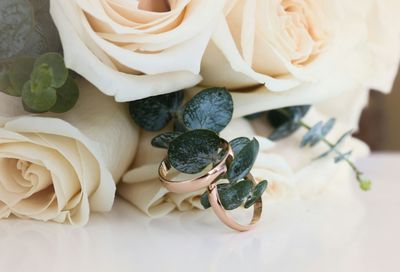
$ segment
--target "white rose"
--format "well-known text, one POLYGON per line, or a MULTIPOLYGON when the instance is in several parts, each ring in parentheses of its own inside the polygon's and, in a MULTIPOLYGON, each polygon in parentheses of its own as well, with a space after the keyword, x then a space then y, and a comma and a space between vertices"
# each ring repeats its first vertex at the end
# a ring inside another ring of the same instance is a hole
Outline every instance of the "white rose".
POLYGON ((143 0, 139 1, 113 0, 98 1, 80 0, 51 0, 51 14, 60 34, 64 51, 65 62, 67 66, 83 76, 107 95, 115 96, 116 101, 128 101, 178 90, 196 85, 201 79, 199 75, 201 60, 218 18, 222 16, 224 0, 186 0, 168 1, 164 0, 156 1, 143 0))
POLYGON ((362 89, 367 92, 370 87, 377 87, 384 91, 390 90, 398 66, 400 42, 400 20, 393 10, 400 10, 400 2, 395 0, 389 1, 366 0, 368 1, 320 0, 264 0, 256 1, 249 0, 245 1, 230 1, 226 8, 226 17, 220 22, 204 57, 202 70, 203 86, 225 86, 235 91, 236 99, 249 107, 245 110, 239 112, 237 116, 259 111, 300 104, 314 104, 351 91, 362 89))
POLYGON ((106 212, 111 209, 115 195, 115 184, 129 166, 135 153, 138 139, 138 130, 132 123, 127 113, 126 105, 118 104, 110 98, 103 95, 86 81, 79 81, 81 96, 75 108, 67 113, 53 116, 27 116, 21 107, 20 99, 1 94, 0 142, 0 217, 7 217, 11 214, 24 218, 31 218, 44 221, 69 222, 73 224, 83 225, 88 221, 90 211, 106 212))
MULTIPOLYGON (((239 136, 256 137, 260 143, 260 152, 252 170, 253 175, 259 180, 267 179, 269 183, 264 199, 267 203, 279 203, 304 198, 311 198, 319 196, 333 196, 348 197, 351 187, 357 186, 355 177, 351 169, 345 163, 335 164, 332 157, 315 161, 311 160, 327 150, 323 144, 311 149, 300 149, 299 144, 305 131, 301 130, 291 137, 275 143, 266 139, 269 131, 265 123, 251 124, 246 119, 239 118, 232 121, 220 135, 226 139, 232 139, 239 136)), ((176 209, 183 211, 194 208, 202 208, 200 201, 200 196, 205 190, 184 194, 169 193, 160 183, 157 170, 160 162, 165 156, 165 151, 152 147, 150 143, 156 133, 143 132, 140 142, 136 160, 132 169, 125 174, 117 189, 121 196, 150 216, 155 217, 163 216, 176 209)), ((363 143, 353 138, 347 141, 343 148, 353 150, 353 160, 368 153, 368 147, 363 143)), ((306 117, 306 121, 312 123, 327 118, 313 109, 306 117)), ((339 123, 330 136, 334 140, 339 137, 348 128, 339 123)))

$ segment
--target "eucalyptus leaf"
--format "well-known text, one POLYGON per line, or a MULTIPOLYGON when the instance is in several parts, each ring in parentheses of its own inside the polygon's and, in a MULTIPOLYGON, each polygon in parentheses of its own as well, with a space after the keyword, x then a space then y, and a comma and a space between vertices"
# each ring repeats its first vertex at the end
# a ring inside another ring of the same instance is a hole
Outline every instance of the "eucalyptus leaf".
POLYGON ((21 96, 22 89, 26 82, 30 80, 30 78, 33 68, 34 62, 34 58, 28 57, 20 57, 22 58, 18 58, 14 59, 10 66, 10 68, 8 72, 8 75, 12 88, 14 91, 12 95, 17 96, 21 96))
POLYGON ((322 133, 323 123, 324 122, 320 121, 312 127, 311 128, 304 136, 300 144, 301 147, 304 147, 308 145, 313 146, 319 142, 323 137, 322 133))
POLYGON ((33 91, 31 87, 31 81, 28 81, 24 86, 22 91, 22 95, 23 103, 30 109, 31 109, 36 112, 45 112, 50 110, 55 104, 57 100, 57 94, 55 89, 51 88, 52 87, 39 91, 33 91))
POLYGON ((129 107, 130 114, 134 121, 140 126, 144 129, 148 131, 158 131, 164 128, 171 121, 173 117, 179 109, 182 103, 183 99, 183 95, 182 91, 173 93, 151 97, 135 101, 130 102, 129 107))
POLYGON ((255 204, 258 200, 260 198, 261 198, 263 193, 264 193, 268 186, 268 182, 265 180, 264 180, 260 182, 253 188, 251 196, 249 197, 245 203, 244 207, 247 209, 248 208, 255 204))
POLYGON ((58 113, 63 113, 68 111, 74 107, 78 100, 79 96, 79 88, 74 79, 70 76, 69 76, 66 81, 62 87, 57 89, 56 92, 57 96, 57 100, 55 104, 50 110, 51 112, 58 113))
POLYGON ((68 75, 68 71, 65 65, 63 57, 59 54, 50 52, 52 53, 47 53, 42 55, 36 60, 35 65, 35 70, 39 67, 48 67, 48 68, 51 72, 51 87, 56 88, 60 88, 63 86, 67 79, 68 75))
POLYGON ((334 160, 336 162, 334 163, 339 163, 345 160, 349 159, 350 155, 351 157, 352 151, 349 151, 345 153, 340 153, 340 155, 336 156, 334 160))
POLYGON ((248 198, 253 188, 253 184, 251 181, 247 180, 243 180, 241 181, 226 187, 220 190, 218 190, 219 196, 221 203, 226 210, 232 210, 237 208, 241 206, 248 198))
POLYGON ((232 119, 233 109, 233 101, 229 92, 224 88, 210 88, 202 91, 195 95, 187 104, 183 112, 183 122, 185 126, 191 129, 207 129, 212 130, 218 133, 226 127, 232 119))
POLYGON ((268 137, 270 140, 275 141, 285 138, 291 135, 298 130, 301 126, 300 122, 305 115, 306 115, 310 108, 310 106, 298 106, 290 107, 269 111, 267 116, 268 120, 272 127, 276 128, 274 132, 268 137))
POLYGON ((183 134, 182 132, 165 132, 167 133, 163 133, 153 138, 151 142, 152 146, 159 148, 161 148, 168 149, 171 142, 177 138, 179 136, 183 134))
POLYGON ((238 137, 240 138, 236 138, 230 141, 229 143, 233 151, 235 156, 248 144, 250 143, 250 139, 249 139, 245 137, 238 137))
POLYGON ((43 90, 47 90, 48 88, 52 87, 52 77, 53 77, 51 68, 46 64, 41 64, 40 66, 36 66, 33 70, 31 76, 31 89, 36 92, 42 92, 43 90))
POLYGON ((29 39, 34 26, 32 6, 28 0, 1 0, 0 3, 0 59, 7 59, 16 56, 24 48, 26 43, 29 39))
POLYGON ((254 138, 239 151, 235 156, 232 162, 228 167, 227 175, 228 179, 232 184, 246 177, 252 168, 254 164, 258 154, 259 150, 259 145, 258 141, 254 138))
POLYGON ((326 157, 337 150, 337 149, 344 141, 346 139, 352 135, 353 131, 354 130, 350 130, 346 132, 345 132, 330 149, 313 159, 316 160, 321 159, 326 157))
POLYGON ((200 129, 202 130, 195 130, 189 131, 179 136, 169 144, 168 155, 168 159, 173 167, 181 172, 189 174, 194 174, 199 173, 218 158, 218 151, 220 144, 220 139, 218 135, 212 131, 200 129))

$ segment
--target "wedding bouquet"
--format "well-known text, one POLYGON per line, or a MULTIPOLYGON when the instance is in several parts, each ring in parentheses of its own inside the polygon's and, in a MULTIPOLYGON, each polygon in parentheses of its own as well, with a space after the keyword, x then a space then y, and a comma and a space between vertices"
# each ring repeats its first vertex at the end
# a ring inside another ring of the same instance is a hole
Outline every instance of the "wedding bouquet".
POLYGON ((362 190, 370 190, 371 180, 354 165, 354 160, 369 153, 367 146, 350 135, 356 130, 361 111, 367 103, 370 89, 390 92, 400 59, 400 2, 396 0, 298 0, 68 0, 1 0, 0 5, 0 126, 0 218, 11 216, 83 225, 88 222, 90 211, 110 211, 116 193, 150 216, 163 216, 174 210, 206 209, 211 207, 224 223, 237 230, 248 230, 261 217, 262 201, 283 201, 289 198, 307 198, 327 194, 351 194, 349 180, 356 180, 362 190), (251 225, 241 225, 228 216, 226 211, 254 207, 251 225))

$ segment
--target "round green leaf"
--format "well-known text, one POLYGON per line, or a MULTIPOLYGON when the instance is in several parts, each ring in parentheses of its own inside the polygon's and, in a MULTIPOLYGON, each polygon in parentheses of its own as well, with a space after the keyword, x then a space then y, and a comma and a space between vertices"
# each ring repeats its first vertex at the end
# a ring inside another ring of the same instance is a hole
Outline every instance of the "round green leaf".
POLYGON ((15 92, 14 93, 15 96, 21 96, 22 89, 26 82, 30 80, 30 78, 33 68, 34 63, 34 59, 29 57, 23 57, 15 59, 11 64, 10 67, 8 74, 9 79, 12 87, 15 92))
POLYGON ((33 17, 33 12, 29 0, 1 0, 0 3, 0 59, 6 59, 15 56, 24 48, 26 43, 29 39, 32 31, 34 22, 33 17))
POLYGON ((162 134, 161 134, 153 138, 151 142, 152 146, 159 148, 163 148, 168 149, 170 143, 183 133, 181 132, 167 132, 162 134))
POLYGON ((258 199, 260 198, 267 188, 268 184, 269 183, 265 180, 264 180, 260 182, 253 188, 251 197, 249 197, 244 206, 246 208, 248 208, 255 204, 258 199))
POLYGON ((63 57, 60 54, 56 53, 46 53, 41 56, 36 60, 35 65, 35 69, 42 66, 46 66, 50 69, 52 78, 51 87, 55 88, 59 88, 63 86, 67 79, 68 75, 68 71, 65 65, 63 57))
POLYGON ((24 86, 22 92, 22 99, 24 104, 30 109, 31 109, 36 112, 45 112, 50 110, 55 104, 57 99, 57 95, 56 90, 52 88, 48 88, 44 90, 40 91, 33 91, 31 88, 31 81, 28 81, 24 86))
POLYGON ((55 104, 50 110, 51 112, 58 113, 63 113, 68 111, 73 108, 78 100, 79 96, 79 87, 71 76, 70 75, 64 85, 60 88, 56 90, 57 98, 57 100, 55 104))
POLYGON ((257 140, 253 139, 241 149, 241 151, 235 155, 235 157, 232 162, 228 167, 227 175, 230 182, 234 183, 235 182, 242 179, 247 176, 247 175, 251 170, 254 164, 258 154, 259 150, 259 144, 257 140))
POLYGON ((231 143, 229 143, 235 155, 237 155, 246 145, 250 143, 250 139, 249 139, 245 137, 241 137, 234 139, 229 142, 231 143))
POLYGON ((32 70, 31 79, 31 89, 36 92, 40 92, 47 89, 51 87, 52 83, 52 71, 50 67, 46 64, 42 64, 39 66, 35 66, 33 72, 32 70))
POLYGON ((179 108, 183 100, 183 92, 178 92, 152 97, 130 102, 129 106, 129 110, 132 117, 135 122, 144 129, 148 131, 158 131, 165 127, 179 108))
POLYGON ((183 113, 183 121, 185 126, 191 129, 207 129, 212 130, 218 133, 225 128, 232 119, 233 109, 233 101, 229 92, 224 88, 211 88, 202 91, 193 97, 187 104, 183 113))
POLYGON ((218 135, 212 131, 208 130, 193 130, 183 134, 178 137, 169 144, 168 155, 168 159, 173 167, 181 172, 189 174, 195 174, 201 172, 206 167, 215 161, 218 156, 218 151, 220 143, 220 139, 218 135))
POLYGON ((235 209, 239 207, 246 201, 251 193, 253 188, 253 184, 251 181, 247 180, 243 180, 235 184, 222 188, 218 190, 219 196, 221 203, 226 210, 231 210, 235 209))

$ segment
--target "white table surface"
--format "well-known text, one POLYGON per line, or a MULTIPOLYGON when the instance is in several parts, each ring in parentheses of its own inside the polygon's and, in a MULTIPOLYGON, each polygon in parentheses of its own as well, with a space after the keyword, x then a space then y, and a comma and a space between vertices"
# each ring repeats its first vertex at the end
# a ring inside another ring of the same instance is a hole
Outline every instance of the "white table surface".
POLYGON ((357 272, 373 272, 400 271, 400 159, 400 155, 376 154, 358 164, 374 179, 373 191, 368 193, 360 192, 354 185, 358 200, 351 202, 342 201, 315 200, 303 206, 293 203, 269 208, 279 210, 280 218, 264 216, 257 230, 245 233, 233 232, 221 225, 210 212, 175 213, 162 219, 150 219, 121 199, 117 201, 111 213, 93 215, 88 226, 81 228, 55 224, 13 219, 0 221, 0 271, 134 271, 231 271, 270 271, 277 272, 281 271, 334 272, 346 271, 357 272))

